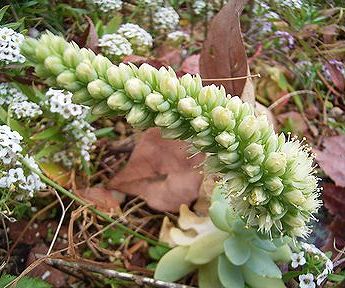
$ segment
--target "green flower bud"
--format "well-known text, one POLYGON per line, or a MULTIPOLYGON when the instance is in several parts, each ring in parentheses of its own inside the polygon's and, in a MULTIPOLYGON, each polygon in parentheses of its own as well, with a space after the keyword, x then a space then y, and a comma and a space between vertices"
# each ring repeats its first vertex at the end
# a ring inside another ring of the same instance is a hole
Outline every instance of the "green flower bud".
POLYGON ((165 99, 169 99, 172 101, 183 98, 186 96, 186 92, 183 86, 180 84, 178 79, 174 77, 166 77, 161 80, 159 84, 161 93, 165 96, 165 99))
POLYGON ((81 63, 76 67, 76 76, 78 79, 79 80, 85 83, 88 83, 97 79, 98 77, 98 76, 94 68, 89 61, 85 61, 81 63))
POLYGON ((212 86, 206 86, 202 88, 198 96, 198 100, 200 105, 205 106, 210 110, 217 106, 218 88, 214 85, 210 85, 212 86))
POLYGON ((78 83, 76 78, 75 73, 72 72, 68 70, 67 70, 58 75, 58 76, 56 80, 58 84, 59 85, 64 88, 72 92, 79 90, 82 88, 80 84, 78 83))
POLYGON ((108 68, 113 65, 111 61, 107 58, 101 55, 97 55, 92 61, 92 65, 96 71, 99 76, 104 78, 106 77, 108 68))
POLYGON ((107 105, 113 110, 117 110, 126 111, 132 108, 133 104, 131 100, 122 92, 121 91, 117 91, 112 94, 112 95, 108 97, 107 101, 107 105))
POLYGON ((49 47, 57 54, 62 56, 64 52, 67 45, 63 38, 53 35, 54 36, 50 37, 49 43, 49 47))
POLYGON ((164 112, 168 111, 171 107, 171 106, 168 101, 164 101, 164 102, 158 105, 157 108, 159 112, 164 112))
POLYGON ((141 124, 149 115, 150 114, 148 110, 143 107, 143 105, 138 104, 134 104, 129 113, 127 114, 126 118, 129 124, 130 123, 132 125, 141 124))
POLYGON ((88 92, 86 88, 83 88, 73 93, 72 100, 74 103, 79 104, 83 104, 83 103, 92 99, 90 94, 88 92))
POLYGON ((269 204, 269 207, 271 212, 275 217, 278 216, 282 217, 286 211, 282 204, 277 200, 276 199, 272 199, 269 204))
POLYGON ((87 87, 88 91, 92 97, 98 99, 102 99, 106 98, 111 95, 114 91, 113 91, 112 87, 102 80, 98 79, 96 79, 88 84, 87 87))
POLYGON ((121 63, 119 66, 112 65, 112 66, 108 68, 107 73, 107 79, 112 86, 116 89, 120 89, 124 88, 124 84, 126 81, 134 76, 133 70, 128 66, 121 63))
POLYGON ((204 147, 211 146, 214 142, 214 138, 211 136, 194 136, 192 140, 192 144, 196 147, 200 149, 202 149, 204 147))
POLYGON ((238 127, 238 133, 242 140, 247 140, 252 137, 257 129, 257 124, 255 116, 246 116, 243 120, 238 127))
POLYGON ((164 102, 164 98, 163 97, 160 93, 155 93, 155 92, 147 95, 145 99, 145 104, 154 111, 159 111, 158 106, 162 104, 164 102))
POLYGON ((277 151, 278 145, 278 138, 276 134, 272 133, 270 137, 268 139, 265 145, 266 152, 267 150, 269 153, 277 151))
POLYGON ((198 116, 201 115, 202 111, 202 108, 199 106, 198 105, 194 99, 190 97, 186 97, 179 100, 177 108, 180 113, 185 117, 189 118, 193 117, 193 118, 198 116))
POLYGON ((46 68, 45 66, 40 64, 35 67, 35 74, 39 77, 46 78, 50 76, 51 74, 46 68))
POLYGON ((261 163, 264 159, 265 158, 263 146, 259 144, 255 143, 251 143, 251 144, 247 146, 244 150, 244 157, 250 162, 256 162, 261 163))
POLYGON ((270 194, 276 196, 280 195, 284 188, 284 185, 279 177, 274 177, 267 179, 265 182, 265 188, 267 188, 270 192, 270 194))
POLYGON ((251 191, 248 197, 248 202, 253 206, 263 205, 267 203, 269 201, 269 197, 262 188, 263 187, 254 187, 251 191))
POLYGON ((234 119, 233 117, 233 113, 229 110, 223 107, 219 106, 218 106, 214 108, 211 113, 212 115, 212 119, 214 123, 215 126, 220 130, 232 130, 236 124, 234 119))
POLYGON ((26 55, 26 57, 28 60, 35 61, 36 57, 36 51, 35 53, 36 48, 39 44, 39 42, 35 39, 31 38, 27 38, 20 48, 21 49, 21 53, 26 55))
POLYGON ((287 162, 286 159, 286 154, 281 152, 273 152, 271 153, 270 153, 267 159, 264 164, 265 169, 270 173, 275 174, 276 174, 279 176, 284 174, 286 167, 287 162))
POLYGON ((243 174, 234 172, 229 172, 224 176, 224 180, 227 181, 229 194, 231 196, 237 197, 244 193, 247 187, 248 187, 248 183, 246 180, 246 178, 243 174))
POLYGON ((245 164, 247 165, 242 166, 243 171, 250 177, 254 177, 260 174, 261 173, 261 169, 260 166, 253 165, 249 164, 245 164))
POLYGON ((221 145, 226 148, 227 148, 231 145, 235 143, 236 139, 236 136, 234 134, 224 131, 222 133, 218 134, 215 138, 216 141, 221 145))
POLYGON ((144 63, 139 67, 138 72, 138 76, 141 80, 150 84, 152 86, 150 87, 155 87, 157 84, 157 77, 156 77, 158 70, 146 63, 144 63))
POLYGON ((233 96, 235 97, 232 97, 227 101, 226 108, 233 112, 233 113, 236 119, 239 115, 240 114, 241 108, 243 104, 242 100, 237 96, 233 96))
POLYGON ((263 213, 259 215, 258 221, 259 231, 266 233, 269 233, 272 227, 274 222, 273 221, 270 215, 265 213, 263 213))
POLYGON ((43 63, 45 59, 51 55, 52 55, 52 53, 49 47, 49 46, 38 45, 35 49, 35 56, 38 61, 42 63, 43 63))
POLYGON ((209 126, 208 118, 207 118, 203 116, 199 116, 194 119, 190 121, 191 126, 193 127, 196 132, 200 132, 206 130, 209 126))
POLYGON ((107 104, 107 100, 104 100, 93 106, 91 113, 98 116, 105 115, 111 112, 113 112, 107 104))
POLYGON ((282 218, 282 221, 288 224, 289 226, 294 227, 301 227, 305 226, 305 221, 303 217, 298 213, 297 215, 293 215, 289 213, 282 218))
POLYGON ((139 79, 137 78, 133 78, 126 81, 124 87, 129 96, 134 100, 138 101, 142 101, 147 95, 151 93, 151 88, 139 79))
POLYGON ((287 192, 283 193, 284 198, 286 199, 290 202, 295 205, 302 205, 306 200, 306 199, 303 194, 300 190, 294 190, 287 192))
POLYGON ((92 61, 96 55, 95 54, 93 51, 85 48, 81 48, 83 49, 80 49, 79 53, 82 59, 88 60, 92 62, 92 61))
POLYGON ((180 82, 183 87, 185 88, 187 95, 192 96, 190 97, 195 98, 199 95, 201 88, 202 90, 202 81, 199 75, 194 76, 194 77, 189 74, 185 74, 180 78, 180 82))
POLYGON ((61 58, 60 58, 56 56, 48 56, 44 61, 44 65, 51 73, 55 75, 59 75, 61 73, 66 69, 62 62, 61 58))
POLYGON ((232 164, 237 162, 240 158, 239 154, 236 152, 232 152, 222 151, 218 153, 218 157, 220 161, 226 164, 232 164))
POLYGON ((165 111, 167 112, 159 113, 158 113, 154 120, 154 122, 157 126, 162 127, 167 127, 175 122, 180 118, 179 114, 171 111, 165 111))
MULTIPOLYGON (((248 103, 243 103, 241 106, 239 115, 237 120, 240 121, 245 118, 249 116, 251 116, 257 118, 254 116, 253 107, 248 103)), ((258 129, 258 123, 259 122, 255 121, 256 122, 256 126, 258 129)))
POLYGON ((63 54, 63 61, 66 66, 72 68, 76 68, 81 61, 81 58, 78 52, 79 52, 79 49, 77 49, 74 47, 70 47, 66 49, 63 54))

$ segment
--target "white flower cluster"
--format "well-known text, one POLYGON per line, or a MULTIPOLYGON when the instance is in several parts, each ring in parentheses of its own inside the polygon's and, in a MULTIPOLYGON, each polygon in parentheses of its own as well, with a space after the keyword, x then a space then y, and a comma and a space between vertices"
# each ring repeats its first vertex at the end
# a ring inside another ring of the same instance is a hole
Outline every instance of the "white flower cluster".
POLYGON ((0 29, 0 62, 4 62, 6 64, 13 63, 17 63, 17 62, 21 63, 25 62, 25 58, 20 52, 20 46, 24 40, 24 36, 21 34, 14 31, 13 29, 4 27, 0 29))
POLYGON ((307 262, 305 257, 305 253, 317 256, 319 259, 324 261, 325 265, 325 269, 316 277, 316 285, 314 281, 314 276, 312 273, 304 274, 299 276, 299 288, 315 288, 317 283, 318 287, 327 277, 327 275, 333 272, 333 264, 331 260, 327 257, 325 253, 324 253, 312 244, 304 243, 302 241, 301 246, 304 251, 297 253, 292 253, 291 257, 292 261, 291 266, 296 269, 299 266, 304 266, 307 262))
POLYGON ((26 118, 34 118, 42 114, 43 113, 39 105, 33 102, 25 101, 21 101, 23 102, 14 102, 10 107, 10 111, 14 114, 17 119, 26 118))
POLYGON ((153 43, 153 39, 151 35, 139 26, 135 24, 129 23, 125 23, 127 24, 122 24, 119 28, 117 32, 128 40, 132 46, 132 47, 136 54, 140 55, 141 54, 145 54, 148 50, 148 49, 152 47, 153 43))
POLYGON ((282 50, 287 52, 288 51, 294 47, 295 43, 294 37, 289 33, 285 31, 276 31, 275 34, 276 37, 279 38, 279 43, 281 47, 282 50))
POLYGON ((61 162, 65 167, 70 168, 73 166, 73 155, 69 155, 71 154, 64 150, 59 152, 58 152, 53 155, 53 162, 57 162, 55 163, 61 162))
POLYGON ((175 10, 171 7, 161 7, 154 13, 153 20, 155 27, 156 30, 171 31, 176 30, 174 29, 178 26, 180 17, 179 16, 175 10))
MULTIPOLYGON (((22 164, 18 159, 20 157, 32 168, 39 171, 39 167, 35 162, 33 158, 26 155, 24 158, 21 153, 23 149, 20 144, 22 138, 18 132, 11 130, 9 126, 3 124, 0 128, 0 189, 6 189, 6 191, 11 191, 11 198, 13 196, 17 201, 21 201, 33 196, 35 192, 44 188, 45 186, 37 175, 29 170, 24 168, 22 164)), ((2 213, 6 213, 6 210, 2 211, 4 207, 0 207, 2 213)))
MULTIPOLYGON (((46 102, 51 112, 60 114, 65 119, 69 120, 63 129, 66 132, 73 137, 73 143, 78 149, 85 160, 88 161, 90 160, 90 156, 89 152, 93 147, 94 142, 96 141, 96 137, 94 133, 93 134, 94 129, 85 119, 90 108, 86 106, 75 104, 72 103, 72 93, 61 90, 56 90, 51 88, 47 91, 46 95, 48 99, 46 102)), ((71 166, 71 157, 68 157, 68 155, 62 151, 57 153, 53 156, 53 160, 57 162, 62 162, 66 167, 71 166)))
POLYGON ((93 145, 97 139, 94 133, 93 134, 94 129, 88 122, 83 119, 75 119, 69 124, 64 128, 64 131, 69 132, 71 133, 76 141, 76 146, 80 149, 80 153, 82 157, 83 157, 85 161, 89 161, 90 160, 90 156, 89 152, 93 147, 93 145))
POLYGON ((195 0, 192 7, 193 7, 194 13, 198 15, 204 14, 203 13, 207 5, 205 1, 203 0, 195 0))
POLYGON ((27 100, 28 100, 27 96, 17 89, 13 87, 8 83, 0 83, 0 105, 9 105, 13 103, 20 102, 27 100))
POLYGON ((190 40, 190 36, 186 32, 180 31, 176 31, 169 33, 167 36, 168 41, 173 42, 171 43, 181 44, 189 41, 190 40))
POLYGON ((123 2, 122 0, 93 0, 93 3, 97 5, 101 11, 106 13, 107 12, 115 10, 117 11, 121 10, 123 2))
POLYGON ((51 112, 60 114, 63 118, 68 119, 75 117, 82 117, 86 114, 89 109, 87 106, 80 105, 72 103, 72 93, 62 90, 56 90, 51 88, 47 91, 46 95, 48 99, 46 102, 47 106, 48 105, 51 112))
POLYGON ((122 57, 124 56, 133 54, 133 50, 131 44, 127 39, 122 36, 118 34, 114 33, 115 34, 106 34, 100 39, 99 40, 99 45, 102 49, 102 51, 106 56, 113 57, 122 57))

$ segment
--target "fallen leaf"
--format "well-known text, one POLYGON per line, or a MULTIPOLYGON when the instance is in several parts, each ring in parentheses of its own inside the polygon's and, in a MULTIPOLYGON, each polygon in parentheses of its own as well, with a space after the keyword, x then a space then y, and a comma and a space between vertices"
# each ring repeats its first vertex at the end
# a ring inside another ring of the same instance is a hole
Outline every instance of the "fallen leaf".
POLYGON ((336 65, 328 62, 325 64, 330 74, 330 77, 333 83, 340 91, 344 91, 345 89, 345 79, 341 71, 337 69, 336 65))
POLYGON ((323 142, 324 150, 320 151, 316 151, 316 159, 319 165, 326 174, 334 181, 336 185, 341 187, 345 187, 345 135, 336 136, 324 138, 323 142))
POLYGON ((159 129, 153 128, 144 132, 136 145, 134 150, 125 168, 116 175, 107 185, 107 189, 114 189, 124 193, 140 197, 145 200, 150 207, 160 211, 166 211, 177 212, 181 204, 189 204, 198 197, 198 193, 203 177, 198 169, 192 168, 203 160, 203 155, 197 155, 191 159, 187 159, 187 144, 181 141, 163 140, 160 136, 159 129))
POLYGON ((195 75, 200 73, 199 69, 199 65, 200 55, 198 54, 196 55, 192 55, 186 58, 182 64, 180 70, 183 74, 187 73, 195 75))
POLYGON ((164 65, 169 66, 175 67, 175 68, 180 66, 181 64, 182 59, 181 50, 179 49, 168 46, 161 45, 161 46, 156 49, 157 56, 157 60, 163 63, 164 65))
MULTIPOLYGON (((211 23, 208 34, 201 53, 200 62, 200 71, 203 78, 220 78, 239 77, 247 75, 247 59, 245 49, 242 38, 240 27, 239 17, 244 5, 248 1, 244 0, 234 0, 227 3, 214 18, 211 23)), ((226 81, 216 81, 218 85, 223 85, 228 93, 232 95, 241 95, 247 79, 240 79, 242 80, 226 81)))
MULTIPOLYGON (((251 78, 247 78, 241 95, 241 99, 245 102, 252 104, 254 107, 255 105, 255 90, 254 86, 253 81, 251 78)), ((250 75, 250 71, 248 66, 247 70, 247 74, 250 75)))
POLYGON ((345 188, 341 187, 339 187, 331 183, 327 183, 323 185, 323 191, 322 195, 325 207, 327 208, 330 213, 336 216, 343 218, 343 221, 345 221, 345 188))
POLYGON ((74 192, 83 199, 89 203, 96 206, 96 208, 102 211, 113 214, 120 214, 120 209, 119 205, 123 202, 125 195, 113 190, 103 188, 99 187, 90 187, 92 188, 79 189, 74 192))
POLYGON ((66 170, 65 168, 60 165, 56 163, 50 162, 40 162, 39 165, 42 171, 51 179, 59 184, 65 188, 70 188, 70 178, 71 172, 66 170))
POLYGON ((158 60, 145 57, 137 55, 127 55, 129 56, 125 56, 122 62, 125 63, 132 63, 138 66, 139 66, 144 63, 147 63, 154 67, 158 69, 163 66, 165 66, 164 63, 158 60))
POLYGON ((301 114, 295 111, 291 111, 289 112, 283 113, 276 116, 277 119, 279 123, 283 125, 288 123, 290 127, 291 125, 292 131, 290 131, 294 134, 301 135, 305 135, 308 130, 308 127, 304 119, 301 114))
POLYGON ((273 125, 274 129, 278 128, 277 127, 277 121, 275 117, 271 111, 265 106, 258 102, 256 102, 255 107, 255 112, 257 116, 263 115, 267 115, 266 116, 269 122, 273 125))
POLYGON ((98 36, 94 25, 90 17, 86 16, 85 17, 85 18, 88 23, 88 25, 85 31, 79 36, 76 36, 72 39, 81 47, 89 48, 97 54, 99 51, 98 40, 98 36))

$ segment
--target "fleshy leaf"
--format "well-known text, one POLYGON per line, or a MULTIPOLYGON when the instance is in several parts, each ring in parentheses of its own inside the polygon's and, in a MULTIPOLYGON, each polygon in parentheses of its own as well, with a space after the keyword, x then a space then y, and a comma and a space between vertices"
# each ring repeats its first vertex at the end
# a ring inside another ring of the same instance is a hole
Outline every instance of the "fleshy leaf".
POLYGON ((189 262, 184 260, 186 255, 188 251, 188 247, 179 246, 179 247, 174 248, 168 252, 163 256, 159 262, 155 271, 154 278, 160 280, 169 282, 173 282, 178 280, 194 270, 196 266, 189 262))
POLYGON ((216 201, 214 202, 213 202, 209 209, 209 215, 214 225, 221 230, 230 232, 230 227, 227 222, 226 219, 228 208, 227 210, 228 206, 227 203, 223 201, 216 201))
POLYGON ((291 260, 291 253, 292 253, 290 248, 286 243, 284 246, 278 247, 278 249, 270 254, 271 257, 273 261, 278 261, 285 262, 289 263, 291 260))
POLYGON ((227 258, 228 258, 230 262, 237 266, 243 265, 243 264, 247 262, 251 255, 251 249, 247 241, 239 237, 231 237, 225 241, 224 242, 224 250, 227 258))
POLYGON ((286 288, 283 281, 280 279, 264 277, 260 276, 256 274, 246 267, 242 267, 242 272, 246 283, 250 285, 250 287, 255 288, 286 288))
POLYGON ((211 288, 209 287, 216 288, 223 288, 223 287, 218 277, 218 270, 217 272, 218 266, 218 257, 211 262, 207 264, 200 267, 199 269, 198 276, 198 280, 199 288, 211 288))
POLYGON ((219 255, 218 266, 218 276, 220 280, 220 281, 225 288, 243 288, 244 286, 244 280, 241 272, 240 267, 234 265, 229 261, 225 255, 221 255, 220 257, 219 255))
POLYGON ((251 256, 249 259, 245 264, 245 266, 249 268, 252 271, 260 276, 264 277, 279 278, 279 280, 282 276, 282 274, 280 270, 269 255, 263 251, 253 247, 252 251, 251 256))
POLYGON ((202 264, 206 264, 219 255, 224 251, 223 244, 224 240, 228 237, 229 234, 221 231, 215 231, 217 232, 207 234, 195 241, 189 250, 186 256, 185 260, 189 261, 195 264, 201 265, 202 264))
POLYGON ((264 250, 269 252, 273 252, 277 250, 277 247, 269 240, 263 240, 259 238, 255 239, 253 239, 252 242, 256 247, 264 250))

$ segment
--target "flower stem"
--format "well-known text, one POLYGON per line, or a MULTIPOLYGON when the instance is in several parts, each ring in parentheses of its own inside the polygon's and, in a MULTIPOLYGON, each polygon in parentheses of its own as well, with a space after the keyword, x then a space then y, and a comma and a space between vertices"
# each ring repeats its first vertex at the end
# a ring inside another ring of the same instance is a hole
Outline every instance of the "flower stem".
POLYGON ((76 195, 68 190, 62 187, 58 184, 46 176, 41 172, 33 168, 23 159, 22 160, 23 165, 36 174, 41 178, 41 180, 66 196, 82 205, 86 206, 89 210, 95 214, 108 222, 112 223, 120 229, 129 234, 137 238, 144 240, 152 245, 164 247, 169 249, 169 246, 163 243, 157 241, 153 239, 147 237, 135 231, 134 231, 122 224, 117 222, 117 221, 105 213, 104 213, 92 206, 88 205, 88 203, 80 198, 76 195))

